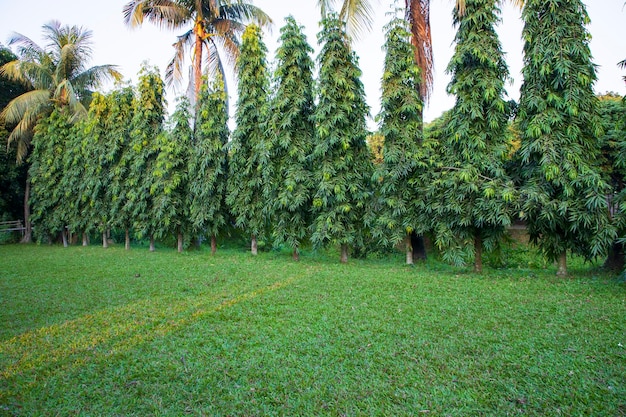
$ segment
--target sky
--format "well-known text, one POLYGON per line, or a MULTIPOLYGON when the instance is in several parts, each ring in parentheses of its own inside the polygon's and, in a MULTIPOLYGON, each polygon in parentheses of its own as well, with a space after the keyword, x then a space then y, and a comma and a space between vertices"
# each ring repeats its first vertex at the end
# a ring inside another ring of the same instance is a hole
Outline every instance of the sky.
MULTIPOLYGON (((140 67, 144 61, 158 67, 163 75, 166 66, 173 56, 172 44, 183 31, 162 30, 147 22, 141 28, 131 29, 124 25, 122 11, 128 0, 110 0, 104 1, 86 0, 30 0, 25 4, 11 0, 0 0, 0 43, 6 46, 12 33, 17 31, 43 46, 41 25, 56 19, 63 24, 82 26, 93 31, 94 51, 91 65, 116 64, 125 79, 135 84, 140 67)), ((618 68, 617 63, 626 57, 626 39, 619 28, 626 23, 625 0, 585 0, 591 21, 588 29, 592 37, 590 44, 598 79, 594 87, 596 93, 614 92, 626 96, 626 85, 622 79, 626 71, 618 68)), ((454 98, 445 92, 451 76, 445 70, 454 51, 452 17, 453 0, 432 0, 431 5, 431 21, 435 71, 433 92, 424 112, 424 121, 432 121, 454 105, 454 98)), ((380 110, 380 83, 384 61, 384 26, 390 19, 392 0, 372 0, 375 10, 375 20, 372 30, 354 42, 354 50, 358 56, 371 116, 368 125, 373 130, 376 126, 373 118, 380 110)), ((278 37, 286 16, 291 15, 303 26, 307 39, 316 52, 320 49, 317 43, 320 16, 316 0, 249 0, 268 14, 274 21, 273 29, 265 31, 263 39, 268 49, 268 62, 273 66, 278 37)), ((512 80, 507 86, 508 98, 518 100, 522 80, 521 71, 523 63, 521 32, 523 27, 520 10, 506 3, 502 8, 502 22, 497 28, 512 80)), ((185 91, 183 87, 179 92, 168 88, 167 96, 170 112, 174 107, 175 99, 185 91)), ((231 107, 236 103, 236 86, 232 75, 228 81, 231 107)), ((112 86, 103 86, 105 91, 112 86)))

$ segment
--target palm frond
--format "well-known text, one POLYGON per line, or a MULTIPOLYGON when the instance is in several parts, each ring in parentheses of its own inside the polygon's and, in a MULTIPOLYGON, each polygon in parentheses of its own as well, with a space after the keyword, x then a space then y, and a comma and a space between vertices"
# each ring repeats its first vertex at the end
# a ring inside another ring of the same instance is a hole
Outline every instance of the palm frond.
POLYGON ((273 23, 272 19, 263 11, 259 8, 249 3, 238 2, 225 5, 220 8, 220 19, 229 20, 244 23, 255 23, 261 28, 270 30, 273 23))
POLYGON ((75 60, 75 57, 80 57, 80 61, 85 62, 89 60, 92 56, 93 52, 91 45, 93 41, 93 32, 85 28, 77 26, 61 25, 60 22, 53 20, 43 26, 45 37, 48 41, 47 48, 54 56, 56 63, 68 58, 63 56, 65 50, 66 55, 68 48, 72 51, 71 55, 75 60))
POLYGON ((13 32, 8 41, 8 46, 15 46, 17 55, 26 60, 37 60, 41 55, 45 54, 45 50, 36 43, 26 36, 16 32, 13 32))
POLYGON ((364 32, 371 30, 373 23, 374 10, 369 0, 344 0, 344 2, 340 14, 340 19, 346 22, 349 35, 356 39, 364 32))
POLYGON ((132 0, 123 7, 124 22, 128 27, 135 28, 141 26, 145 19, 159 27, 165 27, 171 29, 177 29, 191 20, 193 8, 185 7, 178 2, 170 0, 132 0))
POLYGON ((16 143, 17 151, 17 162, 23 162, 28 152, 33 134, 34 128, 40 118, 45 116, 49 112, 51 107, 49 99, 50 95, 49 91, 45 90, 34 90, 21 95, 17 97, 8 104, 0 115, 0 119, 3 119, 9 125, 17 123, 9 135, 7 142, 7 147, 16 143))
POLYGON ((332 10, 331 5, 335 2, 332 0, 318 0, 318 7, 320 10, 322 19, 326 18, 327 16, 332 10))
POLYGON ((183 78, 183 67, 185 55, 185 50, 193 44, 194 36, 193 31, 189 30, 184 34, 178 37, 177 41, 172 45, 175 50, 174 56, 166 68, 165 75, 165 79, 166 85, 175 87, 176 88, 180 87, 180 83, 183 78))
POLYGON ((72 78, 71 82, 80 93, 79 95, 91 94, 91 89, 94 89, 100 86, 106 81, 121 81, 123 77, 121 73, 117 69, 117 65, 100 65, 91 67, 72 78))
POLYGON ((9 102, 0 114, 0 119, 4 120, 7 125, 19 124, 22 119, 28 113, 29 109, 38 109, 42 106, 45 106, 49 104, 50 95, 50 91, 46 90, 32 90, 20 95, 9 102))

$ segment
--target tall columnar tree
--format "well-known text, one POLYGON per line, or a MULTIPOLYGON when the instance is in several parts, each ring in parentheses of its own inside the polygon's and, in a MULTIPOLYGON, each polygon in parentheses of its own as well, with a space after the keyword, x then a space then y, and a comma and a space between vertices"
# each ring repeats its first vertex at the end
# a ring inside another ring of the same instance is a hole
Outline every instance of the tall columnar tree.
POLYGON ((71 115, 68 108, 54 108, 50 115, 42 118, 36 126, 33 141, 34 146, 30 159, 31 164, 29 172, 32 184, 31 197, 31 202, 33 206, 32 222, 41 240, 45 235, 52 241, 61 232, 65 247, 68 243, 65 227, 68 223, 65 193, 63 186, 63 177, 64 173, 63 156, 66 151, 66 141, 72 134, 71 115))
POLYGON ((86 244, 86 234, 96 227, 101 233, 104 248, 108 246, 107 232, 110 227, 111 202, 107 197, 107 191, 109 187, 111 163, 108 159, 108 150, 110 143, 109 130, 111 126, 109 122, 111 100, 103 94, 95 93, 89 108, 88 115, 75 137, 80 143, 80 151, 77 155, 79 160, 74 161, 72 170, 75 174, 78 193, 76 195, 76 206, 81 214, 77 219, 74 229, 84 231, 83 244, 86 244))
POLYGON ((372 165, 366 143, 367 132, 366 119, 369 110, 365 100, 364 88, 360 78, 361 72, 357 64, 357 58, 350 48, 350 42, 345 33, 344 25, 334 14, 323 21, 323 28, 319 36, 319 41, 322 47, 319 58, 319 95, 314 117, 316 128, 315 146, 312 157, 315 192, 313 202, 312 241, 317 245, 335 244, 341 246, 341 262, 348 262, 348 245, 362 245, 363 219, 369 195, 368 185, 371 175, 372 165))
POLYGON ((483 246, 489 249, 498 244, 511 220, 512 202, 514 195, 513 185, 505 170, 505 162, 508 152, 507 138, 509 114, 509 105, 504 99, 504 84, 509 75, 495 27, 499 20, 497 0, 466 0, 464 13, 460 14, 456 7, 453 14, 454 23, 457 28, 455 52, 447 69, 453 75, 447 91, 456 96, 456 103, 452 110, 446 127, 445 142, 441 148, 441 166, 431 186, 435 188, 435 194, 441 203, 434 207, 432 216, 436 218, 436 245, 445 252, 443 257, 458 263, 473 255, 475 272, 481 272, 483 246))
POLYGON ((374 183, 379 192, 375 216, 374 235, 378 237, 385 246, 392 246, 404 239, 406 248, 406 264, 413 264, 413 251, 410 235, 418 226, 417 210, 413 207, 413 201, 417 198, 415 185, 410 182, 423 162, 421 158, 422 132, 422 102, 419 91, 421 80, 420 70, 415 63, 413 47, 410 41, 410 33, 405 19, 394 18, 386 27, 385 60, 382 82, 382 92, 380 120, 380 132, 384 138, 382 153, 382 163, 377 166, 374 173, 374 183))
POLYGON ((215 254, 217 246, 217 238, 224 229, 228 217, 228 213, 225 202, 228 165, 227 160, 227 145, 229 137, 227 95, 220 75, 210 87, 204 82, 201 88, 196 113, 194 139, 191 148, 189 171, 190 217, 193 230, 198 235, 205 234, 211 237, 211 252, 215 254))
POLYGON ((190 232, 189 215, 188 168, 193 131, 190 124, 191 120, 190 105, 187 97, 181 97, 176 109, 171 118, 172 126, 167 133, 159 136, 158 149, 158 154, 152 173, 153 177, 150 191, 153 201, 153 205, 151 215, 156 223, 156 237, 161 238, 167 234, 174 233, 177 237, 177 244, 178 252, 183 252, 183 240, 184 234, 190 232))
POLYGON ((265 234, 267 223, 267 184, 271 175, 269 171, 270 143, 267 131, 268 119, 268 104, 269 78, 266 60, 267 48, 263 42, 260 28, 255 25, 249 25, 242 37, 241 53, 237 62, 238 82, 238 101, 236 115, 236 128, 231 142, 227 201, 238 227, 251 234, 251 253, 257 255, 257 239, 265 234))
POLYGON ((129 152, 126 156, 126 160, 128 172, 125 186, 127 194, 127 199, 125 209, 132 219, 134 232, 139 238, 150 237, 150 250, 154 251, 154 235, 160 226, 153 214, 154 197, 150 192, 154 179, 152 173, 158 153, 157 144, 160 136, 164 134, 163 126, 165 111, 164 86, 157 69, 144 66, 140 72, 138 87, 138 94, 133 105, 133 116, 130 135, 129 152))
POLYGON ((566 256, 568 251, 590 257, 603 255, 615 237, 615 230, 609 219, 606 196, 610 191, 600 172, 598 135, 601 129, 596 113, 597 100, 592 89, 596 76, 589 47, 589 34, 584 26, 590 21, 582 0, 527 0, 523 10, 524 28, 524 82, 522 86, 518 117, 521 134, 521 146, 519 150, 523 183, 523 210, 531 239, 550 260, 558 260, 558 275, 567 275, 566 256))
POLYGON ((125 232, 125 249, 130 250, 130 230, 132 226, 132 219, 131 206, 128 202, 130 184, 128 180, 131 164, 135 155, 135 150, 130 147, 132 125, 128 122, 134 118, 134 109, 135 91, 132 86, 121 86, 111 91, 107 96, 109 111, 108 115, 107 144, 105 159, 110 168, 107 172, 109 178, 105 180, 107 184, 105 200, 109 202, 109 221, 107 227, 112 228, 122 228, 125 232))
POLYGON ((312 197, 312 183, 310 157, 313 147, 314 127, 313 122, 314 100, 313 60, 310 55, 313 51, 300 27, 292 17, 287 17, 285 26, 281 30, 280 45, 277 52, 277 68, 275 73, 276 91, 273 101, 271 126, 272 132, 272 160, 274 178, 271 182, 270 205, 271 203, 274 243, 278 245, 285 244, 293 249, 293 257, 296 261, 299 256, 299 248, 302 242, 306 238, 312 197))

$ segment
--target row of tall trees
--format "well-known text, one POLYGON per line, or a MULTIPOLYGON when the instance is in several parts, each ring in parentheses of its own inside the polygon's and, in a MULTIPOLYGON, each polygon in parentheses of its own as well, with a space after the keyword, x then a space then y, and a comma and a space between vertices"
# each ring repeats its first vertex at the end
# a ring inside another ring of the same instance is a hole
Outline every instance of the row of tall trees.
POLYGON ((191 113, 187 98, 181 99, 167 126, 164 125, 165 113, 164 86, 157 69, 145 67, 141 72, 137 87, 121 87, 105 95, 95 93, 87 118, 72 124, 72 115, 68 108, 56 108, 36 126, 30 171, 32 185, 33 221, 40 236, 61 234, 66 245, 68 232, 82 232, 86 243, 86 236, 97 229, 103 235, 103 245, 107 247, 107 232, 112 229, 124 230, 128 249, 132 232, 138 239, 150 239, 150 248, 154 251, 154 240, 173 235, 177 236, 179 250, 183 250, 183 237, 192 233, 215 237, 226 222, 223 203, 225 190, 227 125, 226 96, 221 82, 201 88, 196 129, 191 127, 191 113))
MULTIPOLYGON (((298 249, 308 237, 317 245, 339 245, 345 262, 349 246, 360 247, 374 240, 389 246, 405 240, 410 264, 411 234, 430 234, 448 261, 463 262, 473 257, 476 271, 481 269, 481 250, 497 247, 506 226, 519 216, 528 222, 532 241, 551 259, 560 260, 559 273, 565 273, 565 253, 570 252, 593 256, 602 255, 623 231, 623 188, 610 188, 607 177, 623 169, 622 157, 611 155, 611 149, 622 149, 620 139, 601 150, 602 133, 592 89, 595 76, 584 27, 588 18, 581 2, 568 2, 568 8, 533 0, 525 3, 525 77, 519 109, 504 100, 503 86, 508 74, 494 26, 499 20, 496 0, 468 0, 454 10, 453 19, 458 29, 455 53, 448 69, 454 75, 448 90, 458 98, 454 108, 439 122, 435 137, 422 138, 421 118, 424 75, 415 62, 415 49, 406 16, 392 20, 387 29, 386 54, 382 93, 381 132, 385 139, 380 163, 374 167, 365 143, 367 110, 357 62, 341 19, 329 14, 320 33, 319 78, 314 89, 311 48, 292 18, 282 30, 276 73, 270 80, 260 28, 251 24, 244 33, 237 69, 240 80, 235 132, 229 145, 228 163, 222 146, 208 145, 224 159, 208 168, 191 157, 203 128, 223 145, 229 137, 223 112, 219 122, 203 124, 202 117, 215 115, 211 107, 204 114, 200 105, 192 111, 183 100, 167 129, 163 128, 162 81, 143 77, 133 102, 127 144, 133 152, 122 151, 110 172, 124 172, 125 191, 107 198, 117 203, 128 216, 123 226, 109 222, 117 211, 101 210, 100 218, 88 219, 101 228, 122 227, 144 237, 158 238, 168 233, 188 235, 206 230, 209 220, 221 219, 210 234, 216 236, 228 217, 217 208, 204 213, 201 206, 226 201, 235 224, 251 236, 254 253, 259 235, 290 246, 297 258, 298 249), (575 35, 564 44, 544 34, 563 27, 575 35), (217 174, 215 195, 195 177, 217 174), (520 149, 510 147, 516 134, 520 149)), ((124 129, 100 124, 107 106, 100 109, 96 98, 88 121, 77 128, 59 111, 41 124, 42 138, 52 138, 36 152, 60 153, 69 161, 59 167, 54 158, 41 159, 44 169, 37 172, 49 181, 49 186, 64 184, 52 197, 61 201, 63 195, 101 195, 89 189, 73 193, 78 185, 63 171, 80 159, 95 160, 106 152, 90 153, 80 138, 86 134, 95 143, 109 131, 124 129), (73 142, 82 143, 83 151, 62 148, 73 142), (72 140, 55 142, 55 132, 61 132, 72 140)), ((49 222, 55 227, 72 222, 62 209, 49 222)), ((99 178, 97 169, 88 175, 99 178)))

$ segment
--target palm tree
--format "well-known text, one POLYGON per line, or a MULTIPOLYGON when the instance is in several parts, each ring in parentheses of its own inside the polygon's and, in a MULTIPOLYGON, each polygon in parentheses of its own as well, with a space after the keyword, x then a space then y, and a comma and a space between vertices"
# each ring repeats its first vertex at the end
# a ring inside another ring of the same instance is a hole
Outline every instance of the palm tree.
POLYGON ((92 32, 82 27, 62 25, 56 20, 43 26, 44 37, 48 43, 43 48, 22 34, 14 33, 9 41, 9 45, 16 45, 19 58, 0 67, 0 74, 11 80, 19 82, 29 90, 12 100, 0 114, 0 118, 6 121, 7 126, 15 125, 8 139, 8 144, 17 143, 17 157, 20 162, 24 160, 29 149, 34 127, 41 117, 49 114, 53 106, 69 106, 77 118, 86 114, 93 90, 107 79, 121 80, 121 75, 113 65, 86 67, 92 53, 91 45, 92 32))
POLYGON ((175 53, 166 70, 165 80, 168 85, 180 82, 183 75, 182 69, 187 48, 192 49, 193 65, 194 100, 198 97, 202 80, 202 64, 203 52, 206 51, 209 69, 221 71, 224 79, 224 66, 219 51, 222 50, 230 62, 234 62, 239 53, 239 38, 245 29, 245 22, 253 22, 262 27, 272 24, 269 16, 260 9, 248 2, 240 0, 131 0, 123 9, 125 23, 131 27, 140 27, 145 19, 159 26, 175 30, 190 26, 187 32, 183 33, 174 44, 175 53))
MULTIPOLYGON (((26 36, 15 33, 9 41, 9 45, 16 45, 19 58, 0 67, 0 74, 25 86, 28 91, 11 100, 0 114, 0 119, 4 120, 7 126, 15 126, 8 138, 8 146, 16 142, 18 162, 24 162, 29 151, 34 128, 40 119, 47 116, 55 106, 68 106, 76 119, 86 114, 92 95, 92 90, 108 79, 121 79, 121 75, 113 65, 87 66, 92 53, 91 45, 92 32, 82 27, 62 25, 56 20, 43 26, 44 37, 47 43, 43 48, 26 36)), ((24 218, 26 230, 23 242, 30 242, 31 238, 29 201, 30 180, 27 178, 24 207, 24 218)))

